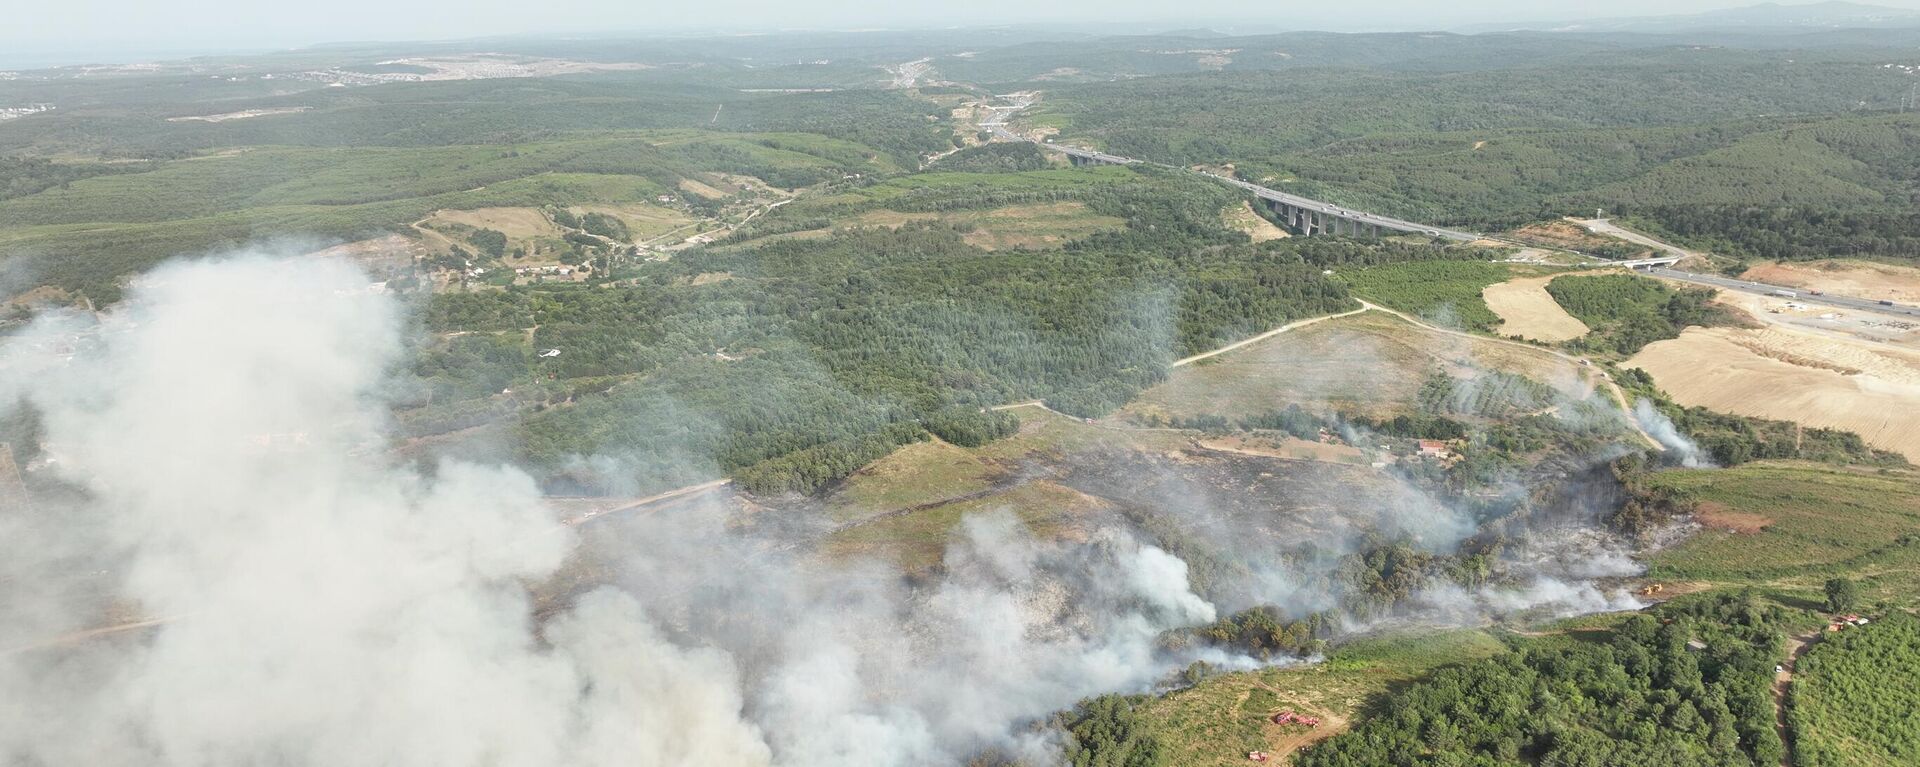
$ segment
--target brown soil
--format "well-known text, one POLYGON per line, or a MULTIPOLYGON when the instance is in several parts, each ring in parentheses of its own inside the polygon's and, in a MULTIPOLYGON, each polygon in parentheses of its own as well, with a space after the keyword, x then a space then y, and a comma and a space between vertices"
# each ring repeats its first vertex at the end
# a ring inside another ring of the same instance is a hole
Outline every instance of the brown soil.
POLYGON ((1823 261, 1758 264, 1743 273, 1743 279, 1852 297, 1908 303, 1920 301, 1920 268, 1854 260, 1827 260, 1823 261))
POLYGON ((1243 201, 1240 206, 1228 208, 1224 215, 1227 224, 1231 227, 1248 234, 1255 243, 1290 237, 1290 233, 1261 216, 1253 210, 1250 203, 1243 201))
POLYGON ((1681 404, 1856 432, 1871 445, 1920 459, 1920 355, 1883 345, 1832 337, 1776 326, 1763 329, 1719 328, 1688 328, 1679 338, 1652 343, 1624 364, 1650 372, 1657 384, 1681 404))
POLYGON ((1530 225, 1513 230, 1509 233, 1515 238, 1523 241, 1541 245, 1579 250, 1590 250, 1595 248, 1618 244, 1618 240, 1595 234, 1573 222, 1561 220, 1530 225))
POLYGON ((1752 534, 1760 532, 1772 524, 1773 520, 1763 515, 1751 513, 1733 511, 1723 504, 1708 501, 1700 503, 1695 512, 1695 520, 1704 528, 1742 534, 1752 534))

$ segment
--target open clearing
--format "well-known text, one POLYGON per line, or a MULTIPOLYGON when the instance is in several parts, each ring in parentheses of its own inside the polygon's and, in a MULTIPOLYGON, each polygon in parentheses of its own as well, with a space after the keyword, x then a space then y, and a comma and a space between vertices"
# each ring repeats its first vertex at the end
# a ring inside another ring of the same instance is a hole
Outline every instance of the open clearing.
POLYGON ((218 114, 198 116, 187 116, 166 118, 168 122, 188 122, 193 121, 214 123, 268 116, 287 114, 294 114, 308 111, 313 107, 303 106, 291 107, 254 109, 218 114))
POLYGON ((1844 574, 1860 579, 1868 600, 1912 591, 1920 579, 1920 546, 1903 544, 1920 526, 1920 484, 1911 470, 1878 471, 1793 462, 1756 462, 1728 469, 1675 470, 1654 474, 1654 484, 1686 491, 1702 502, 1698 519, 1704 529, 1676 545, 1656 552, 1649 558, 1649 577, 1772 586, 1817 594, 1826 578, 1844 574))
POLYGON ((1438 667, 1493 656, 1506 648, 1499 640, 1483 630, 1444 630, 1403 637, 1358 640, 1337 649, 1324 662, 1218 676, 1154 699, 1140 710, 1143 725, 1160 739, 1170 765, 1248 765, 1247 753, 1263 750, 1282 765, 1293 751, 1345 731, 1350 721, 1388 689, 1418 677, 1438 667), (1274 724, 1269 717, 1286 709, 1323 718, 1323 723, 1317 728, 1274 724))
POLYGON ((1581 337, 1591 330, 1584 323, 1567 313, 1545 289, 1553 276, 1520 278, 1489 286, 1481 294, 1488 306, 1502 321, 1495 331, 1504 335, 1551 343, 1556 343, 1581 337))
POLYGON ((1476 371, 1497 370, 1522 375, 1549 385, 1575 399, 1584 399, 1591 389, 1575 365, 1548 352, 1505 342, 1472 339, 1430 331, 1376 310, 1309 325, 1171 372, 1169 379, 1145 392, 1121 412, 1149 419, 1217 415, 1233 419, 1270 413, 1297 403, 1310 410, 1322 408, 1385 418, 1408 412, 1427 374, 1436 370, 1466 377, 1476 371))
POLYGON ((598 212, 612 216, 625 223, 635 241, 649 239, 695 222, 695 219, 677 210, 652 204, 629 204, 625 205, 586 205, 575 208, 580 212, 598 212))
POLYGON ((539 209, 528 207, 497 207, 468 210, 437 210, 428 220, 428 225, 441 222, 499 231, 513 241, 560 237, 563 233, 539 209))
POLYGON ((1876 300, 1890 300, 1900 303, 1920 303, 1920 268, 1857 260, 1822 260, 1824 261, 1759 263, 1744 272, 1741 279, 1777 285, 1820 291, 1836 295, 1876 300))
POLYGON ((1247 233, 1255 243, 1290 237, 1290 233, 1260 215, 1251 207, 1251 203, 1243 200, 1238 207, 1228 207, 1222 215, 1228 227, 1247 233))
POLYGON ((1688 327, 1678 338, 1650 344, 1624 364, 1644 370, 1679 403, 1733 413, 1856 432, 1871 445, 1920 460, 1920 353, 1849 339, 1825 336, 1777 325, 1760 329, 1688 327))
MULTIPOLYGON (((1583 251, 1590 251, 1618 244, 1618 240, 1596 234, 1572 221, 1560 220, 1529 225, 1510 231, 1513 238, 1540 245, 1583 251)), ((1653 249, 1649 248, 1644 252, 1652 254, 1653 249)))
POLYGON ((1099 232, 1124 229, 1126 221, 1094 212, 1083 203, 1069 201, 1004 207, 984 210, 964 210, 944 212, 901 212, 889 210, 870 211, 847 220, 846 225, 896 227, 915 221, 939 221, 973 226, 962 238, 969 244, 988 250, 1023 248, 1034 249, 1057 247, 1069 241, 1099 232))

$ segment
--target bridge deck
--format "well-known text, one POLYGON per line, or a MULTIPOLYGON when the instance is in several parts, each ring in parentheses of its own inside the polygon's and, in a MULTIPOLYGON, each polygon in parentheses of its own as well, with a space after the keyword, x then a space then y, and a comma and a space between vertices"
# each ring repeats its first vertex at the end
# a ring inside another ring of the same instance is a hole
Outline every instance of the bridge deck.
MULTIPOLYGON (((1323 215, 1394 231, 1422 234, 1458 241, 1472 241, 1484 239, 1483 235, 1437 227, 1380 215, 1345 209, 1326 202, 1278 191, 1252 183, 1210 173, 1204 173, 1208 177, 1240 187, 1254 193, 1258 198, 1318 212, 1323 215)), ((1091 161, 1121 165, 1139 163, 1136 159, 1076 147, 1034 142, 1043 148, 1091 161)), ((1028 140, 1005 129, 1002 122, 990 126, 994 133, 1003 138, 1018 140, 1028 140)))

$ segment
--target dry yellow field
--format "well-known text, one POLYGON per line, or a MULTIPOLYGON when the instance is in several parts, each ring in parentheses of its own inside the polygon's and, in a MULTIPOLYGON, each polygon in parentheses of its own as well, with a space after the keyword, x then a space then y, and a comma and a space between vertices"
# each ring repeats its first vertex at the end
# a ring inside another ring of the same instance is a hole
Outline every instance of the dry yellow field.
POLYGON ((626 224, 635 241, 644 240, 668 232, 695 222, 693 218, 677 210, 658 205, 642 203, 625 205, 588 205, 577 208, 582 212, 597 212, 613 216, 626 224))
POLYGON ((1442 371, 1462 377, 1489 370, 1517 373, 1553 387, 1572 399, 1585 399, 1592 386, 1578 366, 1547 351, 1488 339, 1475 339, 1429 331, 1378 311, 1325 321, 1268 338, 1196 364, 1176 368, 1166 381, 1149 389, 1121 412, 1147 420, 1210 415, 1239 418, 1281 410, 1291 403, 1387 418, 1408 411, 1428 374, 1442 371))
POLYGON ((1645 370, 1679 403, 1743 415, 1793 421, 1804 425, 1852 430, 1875 447, 1899 452, 1911 459, 1920 459, 1920 354, 1890 347, 1772 326, 1762 329, 1688 328, 1679 338, 1650 344, 1625 364, 1645 370))
POLYGON ((444 222, 499 231, 514 241, 551 237, 558 238, 562 233, 540 210, 529 207, 501 207, 467 210, 443 210, 435 212, 427 223, 444 222))
POLYGON ((1243 200, 1239 206, 1227 208, 1223 215, 1228 226, 1248 234, 1255 243, 1290 237, 1290 233, 1260 215, 1251 207, 1251 203, 1243 200))
POLYGON ((1920 268, 1854 260, 1825 260, 1808 262, 1761 263, 1747 270, 1742 279, 1873 300, 1890 300, 1902 303, 1920 302, 1920 268))
POLYGON ((896 227, 908 222, 933 220, 972 224, 974 229, 962 237, 968 244, 988 250, 999 250, 1017 248, 1040 249, 1062 245, 1068 241, 1102 231, 1118 230, 1125 227, 1125 220, 1094 212, 1081 202, 1055 202, 1012 206, 977 211, 965 210, 938 213, 883 210, 870 211, 847 220, 850 225, 896 227))
POLYGON ((1504 335, 1552 343, 1579 338, 1591 330, 1583 322, 1567 313, 1544 288, 1553 276, 1515 279, 1489 286, 1483 290, 1482 297, 1488 306, 1503 321, 1496 331, 1504 335))

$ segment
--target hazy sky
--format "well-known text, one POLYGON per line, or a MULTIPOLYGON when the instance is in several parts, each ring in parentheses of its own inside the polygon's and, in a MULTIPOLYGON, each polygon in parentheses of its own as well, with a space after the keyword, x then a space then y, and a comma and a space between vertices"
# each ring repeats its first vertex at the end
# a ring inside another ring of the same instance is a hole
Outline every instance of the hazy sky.
MULTIPOLYGON (((1742 0, 1451 0, 1342 0, 1330 3, 1295 0, 1186 0, 1176 4, 1158 0, 972 0, 940 3, 887 0, 441 0, 19 0, 0 15, 0 47, 37 54, 95 55, 281 48, 329 41, 446 39, 519 33, 668 32, 693 28, 730 29, 919 27, 1067 21, 1086 18, 1133 22, 1163 22, 1169 27, 1224 24, 1239 20, 1264 26, 1339 30, 1441 28, 1491 21, 1569 19, 1682 13, 1751 4, 1742 0)), ((1876 4, 1920 9, 1920 0, 1876 0, 1876 4)))

